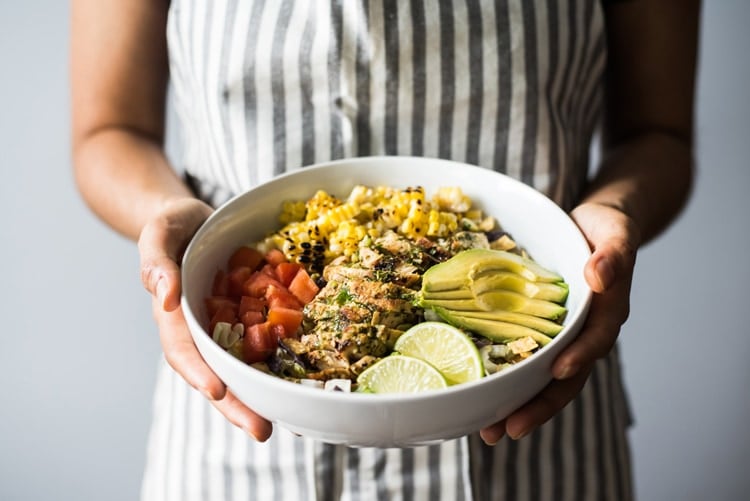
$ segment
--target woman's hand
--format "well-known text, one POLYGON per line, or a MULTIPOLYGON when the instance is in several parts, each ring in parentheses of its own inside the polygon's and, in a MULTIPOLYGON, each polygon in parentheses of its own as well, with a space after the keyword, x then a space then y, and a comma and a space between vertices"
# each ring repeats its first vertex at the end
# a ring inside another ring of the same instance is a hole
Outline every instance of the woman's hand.
POLYGON ((571 216, 584 234, 592 249, 592 255, 584 269, 585 278, 594 293, 588 317, 580 334, 556 359, 552 368, 554 380, 534 398, 504 420, 482 430, 481 435, 485 442, 493 445, 506 433, 513 439, 522 438, 551 418, 576 397, 583 387, 596 360, 605 356, 610 352, 629 313, 629 298, 636 252, 641 242, 640 233, 633 220, 617 208, 597 203, 584 203, 571 212, 571 216))
POLYGON ((198 390, 231 422, 261 442, 270 436, 272 428, 270 423, 253 412, 238 400, 204 361, 194 344, 183 315, 180 304, 181 285, 179 263, 183 252, 191 237, 212 211, 211 207, 195 198, 180 198, 167 203, 162 211, 145 225, 137 242, 141 258, 141 276, 143 284, 153 297, 152 304, 153 312, 159 331, 162 348, 168 364, 192 386, 198 390))

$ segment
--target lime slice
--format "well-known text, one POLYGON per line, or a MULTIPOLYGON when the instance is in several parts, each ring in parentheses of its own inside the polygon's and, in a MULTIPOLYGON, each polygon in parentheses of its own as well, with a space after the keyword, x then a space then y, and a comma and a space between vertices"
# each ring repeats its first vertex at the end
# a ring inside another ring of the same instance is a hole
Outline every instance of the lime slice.
POLYGON ((361 391, 368 391, 374 393, 414 393, 426 390, 439 389, 447 387, 447 382, 437 369, 420 359, 397 355, 391 355, 380 360, 361 373, 357 379, 361 391))
POLYGON ((394 347, 394 351, 407 356, 424 360, 436 368, 445 378, 450 385, 473 381, 481 378, 484 374, 483 364, 478 349, 472 340, 462 331, 457 328, 442 322, 429 321, 415 325, 400 336, 394 347))

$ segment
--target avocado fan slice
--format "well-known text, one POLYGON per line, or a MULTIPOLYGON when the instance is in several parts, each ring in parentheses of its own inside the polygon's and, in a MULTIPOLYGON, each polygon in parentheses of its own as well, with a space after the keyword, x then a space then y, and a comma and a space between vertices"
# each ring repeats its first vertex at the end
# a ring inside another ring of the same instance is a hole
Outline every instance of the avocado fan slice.
POLYGON ((469 249, 459 253, 447 260, 428 269, 422 277, 422 286, 424 291, 441 291, 455 289, 465 285, 469 277, 481 275, 491 271, 509 271, 515 273, 532 282, 560 283, 564 281, 560 275, 543 267, 532 260, 510 252, 491 249, 469 249))
POLYGON ((496 290, 507 290, 519 293, 529 298, 550 301, 561 304, 565 302, 569 292, 569 288, 565 282, 552 283, 546 282, 532 282, 515 273, 502 271, 484 273, 467 279, 465 285, 455 289, 435 291, 424 291, 425 298, 434 299, 469 299, 479 294, 496 290))
POLYGON ((515 323, 502 321, 490 320, 480 318, 470 317, 455 311, 451 311, 441 308, 435 308, 435 312, 448 323, 460 328, 471 331, 495 342, 502 343, 516 339, 530 337, 541 346, 548 344, 552 338, 534 329, 515 323))
POLYGON ((500 310, 491 311, 487 312, 483 311, 452 311, 437 306, 432 308, 439 316, 444 319, 453 315, 474 319, 510 323, 536 330, 550 337, 553 337, 563 330, 563 325, 543 318, 525 314, 500 310))

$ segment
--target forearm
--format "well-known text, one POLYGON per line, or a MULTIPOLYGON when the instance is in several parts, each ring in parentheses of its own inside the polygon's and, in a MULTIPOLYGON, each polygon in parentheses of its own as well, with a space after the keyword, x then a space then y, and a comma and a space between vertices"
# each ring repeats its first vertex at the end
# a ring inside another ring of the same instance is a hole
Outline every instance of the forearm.
POLYGON ((693 154, 690 141, 667 133, 653 132, 639 135, 620 144, 604 153, 601 166, 581 202, 593 202, 612 206, 622 211, 632 219, 639 230, 642 244, 654 238, 676 218, 688 200, 693 180, 693 154))
POLYGON ((104 222, 123 235, 133 240, 137 239, 144 224, 172 199, 191 196, 190 191, 169 164, 160 144, 155 140, 126 129, 113 127, 99 130, 79 142, 74 151, 74 165, 77 185, 85 201, 104 222))

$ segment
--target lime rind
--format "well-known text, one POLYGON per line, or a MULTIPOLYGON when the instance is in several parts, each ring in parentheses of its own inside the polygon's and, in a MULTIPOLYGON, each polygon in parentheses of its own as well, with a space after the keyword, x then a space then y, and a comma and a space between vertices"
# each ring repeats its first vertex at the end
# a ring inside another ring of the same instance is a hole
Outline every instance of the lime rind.
POLYGON ((416 358, 394 354, 380 360, 364 371, 358 376, 357 381, 360 391, 376 393, 414 393, 445 388, 449 385, 442 374, 435 367, 424 361, 416 358))
POLYGON ((473 341, 461 330, 446 323, 434 321, 419 323, 412 327, 399 337, 394 347, 394 351, 402 355, 420 359, 435 367, 444 377, 449 385, 458 384, 477 380, 484 376, 484 369, 480 353, 473 341))

